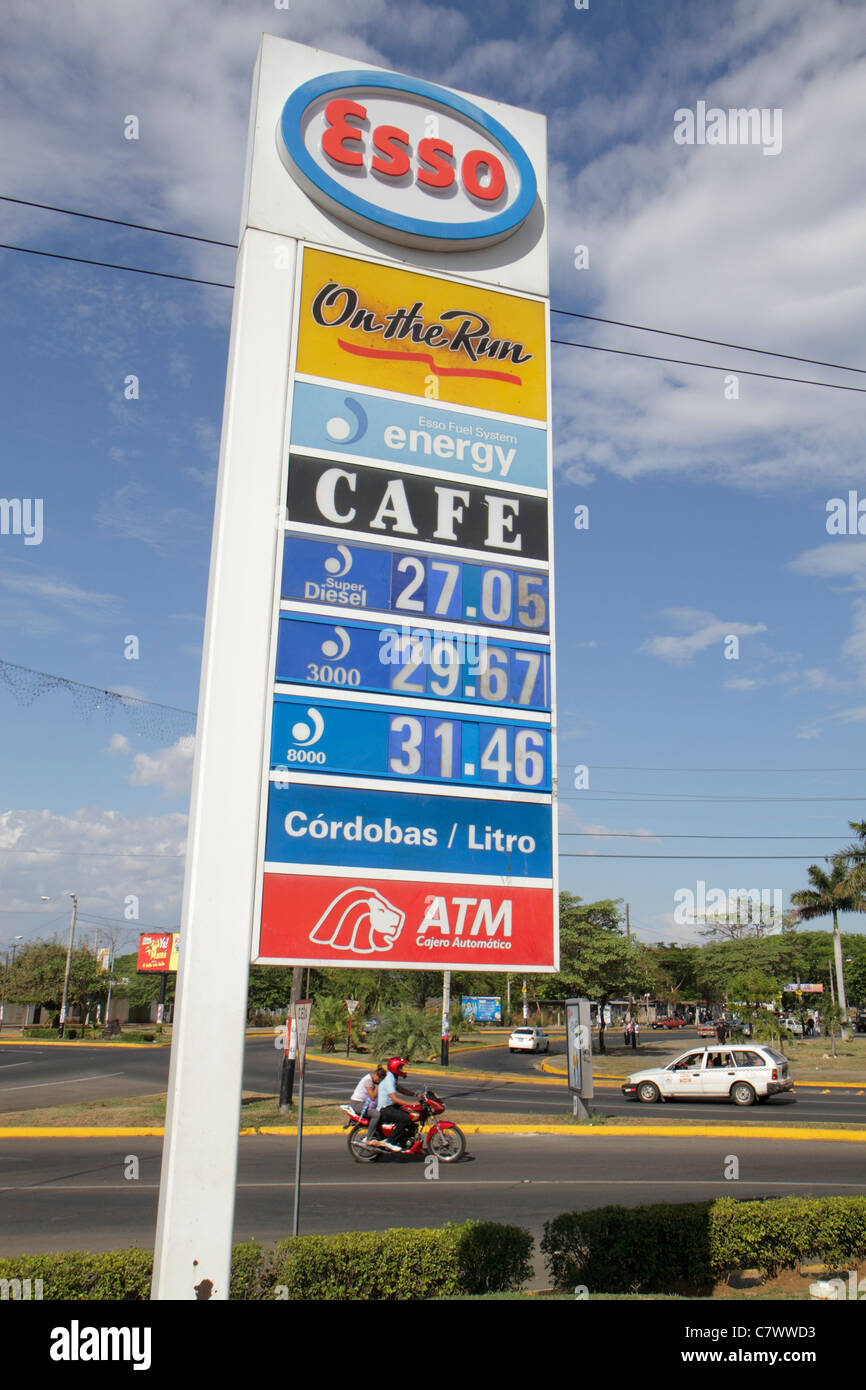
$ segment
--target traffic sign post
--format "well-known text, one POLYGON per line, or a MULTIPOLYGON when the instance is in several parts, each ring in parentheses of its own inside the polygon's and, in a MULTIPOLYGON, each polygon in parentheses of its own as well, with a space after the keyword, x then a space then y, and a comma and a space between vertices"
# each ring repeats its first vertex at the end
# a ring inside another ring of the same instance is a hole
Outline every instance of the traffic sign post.
POLYGON ((297 1034, 297 1054, 300 1072, 300 1083, 296 1148, 296 1158, 293 1221, 292 1235, 298 1236, 301 1174, 305 1073, 305 1051, 312 1007, 312 1000, 299 1000, 294 1004, 293 1021, 297 1034))
POLYGON ((591 1012, 589 999, 584 998, 566 1000, 567 1055, 568 1061, 568 1085, 572 1095, 574 1117, 587 1120, 590 1112, 584 1102, 593 1096, 591 1012))
MULTIPOLYGON (((265 35, 255 71, 215 515, 182 918, 183 932, 152 1291, 157 1299, 228 1298, 248 970, 252 963, 544 974, 558 969, 556 821, 546 126, 544 117, 265 35), (220 1103, 211 1100, 212 1074, 220 1075, 220 1103)), ((303 1101, 304 1008, 295 1008, 303 1101)), ((300 1184, 301 1104, 295 1226, 300 1184)))
POLYGON ((352 1017, 355 1010, 358 1006, 359 1000, 346 1000, 345 1003, 348 1015, 347 1044, 346 1055, 348 1060, 350 1055, 351 1047, 352 1017))

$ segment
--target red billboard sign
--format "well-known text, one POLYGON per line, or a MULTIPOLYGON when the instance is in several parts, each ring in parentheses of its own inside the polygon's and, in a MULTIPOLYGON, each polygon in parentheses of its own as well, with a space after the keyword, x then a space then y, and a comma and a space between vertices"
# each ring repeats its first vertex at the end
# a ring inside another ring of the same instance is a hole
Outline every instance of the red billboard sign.
POLYGON ((137 972, 169 972, 177 970, 177 944, 180 933, 152 933, 140 935, 137 964, 137 972))
POLYGON ((353 876, 266 873, 264 877, 260 961, 289 959, 299 964, 328 964, 358 967, 430 968, 432 959, 438 969, 534 971, 555 969, 555 927, 550 886, 504 886, 491 883, 411 881, 373 876, 362 870, 353 876))

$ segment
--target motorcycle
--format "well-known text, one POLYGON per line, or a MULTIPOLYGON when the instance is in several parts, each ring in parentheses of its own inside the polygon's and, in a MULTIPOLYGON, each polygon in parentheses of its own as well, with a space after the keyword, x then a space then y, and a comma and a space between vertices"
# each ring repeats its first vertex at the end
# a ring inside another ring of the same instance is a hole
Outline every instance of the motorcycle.
MULTIPOLYGON (((357 1163, 370 1163, 383 1156, 403 1157, 433 1154, 440 1162, 454 1162, 462 1157, 467 1148, 464 1133, 452 1122, 438 1119, 446 1107, 440 1096, 425 1087, 422 1098, 407 1108, 413 1116, 412 1127, 407 1131, 401 1155, 377 1146, 375 1141, 370 1145, 360 1142, 369 1124, 368 1118, 357 1114, 349 1104, 341 1107, 349 1116, 343 1129, 350 1129, 347 1142, 350 1155, 357 1163)), ((395 1128, 393 1124, 386 1123, 379 1126, 379 1137, 387 1140, 395 1128)))

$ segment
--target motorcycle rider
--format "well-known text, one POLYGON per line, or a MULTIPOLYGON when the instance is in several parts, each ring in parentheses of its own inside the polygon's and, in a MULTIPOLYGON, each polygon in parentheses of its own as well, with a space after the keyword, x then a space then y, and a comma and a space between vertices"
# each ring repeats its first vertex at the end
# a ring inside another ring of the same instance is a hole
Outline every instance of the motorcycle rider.
POLYGON ((362 1118, 366 1113, 368 1120, 368 1132, 362 1142, 368 1142, 375 1128, 378 1119, 377 1098, 378 1087, 385 1075, 385 1068, 380 1064, 360 1079, 350 1097, 350 1104, 362 1118))
MULTIPOLYGON (((381 1146, 392 1151, 401 1152, 403 1148, 401 1141, 412 1124, 414 1117, 409 1111, 407 1102, 399 1099, 400 1095, 410 1097, 415 1101, 421 1097, 400 1085, 400 1079, 406 1079, 408 1060, 395 1056, 388 1059, 386 1074, 379 1086, 378 1095, 378 1125, 393 1124, 394 1128, 389 1140, 381 1140, 381 1146)), ((368 1129, 367 1140, 369 1144, 373 1139, 373 1134, 368 1129)))

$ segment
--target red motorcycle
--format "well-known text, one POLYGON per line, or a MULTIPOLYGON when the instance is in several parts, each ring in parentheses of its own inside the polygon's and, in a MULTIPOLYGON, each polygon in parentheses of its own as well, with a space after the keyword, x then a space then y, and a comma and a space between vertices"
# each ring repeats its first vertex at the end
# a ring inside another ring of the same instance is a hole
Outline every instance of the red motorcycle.
MULTIPOLYGON (((361 1142, 369 1123, 368 1119, 359 1115, 350 1105, 341 1106, 348 1116, 345 1128, 350 1130, 347 1142, 350 1154, 357 1163, 370 1163, 383 1156, 401 1157, 433 1154, 440 1162, 455 1162, 466 1152, 466 1139, 459 1127, 449 1121, 443 1121, 438 1118, 445 1110, 445 1103, 434 1092, 425 1088, 422 1098, 405 1108, 413 1115, 413 1123, 406 1133, 402 1152, 398 1155, 392 1150, 361 1142)), ((378 1132, 382 1139, 388 1139, 395 1129, 393 1123, 380 1124, 378 1132)))

